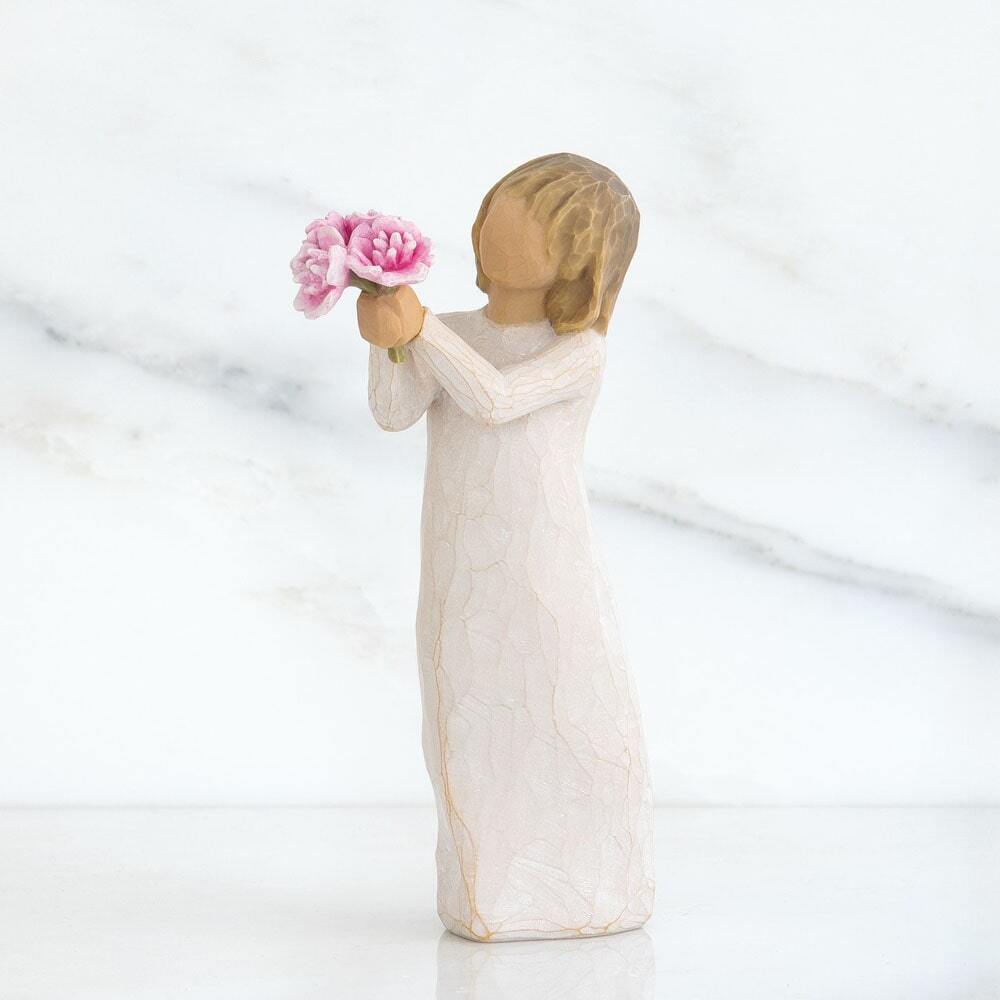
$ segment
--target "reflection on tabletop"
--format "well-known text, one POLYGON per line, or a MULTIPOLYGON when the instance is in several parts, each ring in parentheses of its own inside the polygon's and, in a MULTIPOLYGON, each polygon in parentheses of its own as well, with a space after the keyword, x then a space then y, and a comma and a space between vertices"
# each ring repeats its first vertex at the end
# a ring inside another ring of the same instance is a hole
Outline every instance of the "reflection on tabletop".
POLYGON ((652 939, 644 929, 619 934, 586 939, 512 942, 485 944, 469 941, 445 931, 440 937, 437 950, 437 981, 436 1000, 498 1000, 544 998, 548 1000, 648 1000, 655 995, 655 959, 652 939))

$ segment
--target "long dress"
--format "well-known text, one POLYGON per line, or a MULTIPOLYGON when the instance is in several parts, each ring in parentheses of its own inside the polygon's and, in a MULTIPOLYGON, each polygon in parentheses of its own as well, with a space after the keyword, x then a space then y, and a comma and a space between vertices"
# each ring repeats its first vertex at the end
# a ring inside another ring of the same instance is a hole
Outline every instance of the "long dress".
POLYGON ((622 649, 613 602, 594 538, 583 475, 584 437, 603 374, 606 338, 594 330, 558 336, 547 321, 524 325, 497 325, 480 310, 436 316, 427 310, 421 334, 408 345, 406 363, 394 365, 381 348, 370 351, 369 401, 378 424, 389 431, 405 429, 427 412, 428 449, 422 519, 421 579, 417 621, 417 643, 423 711, 423 749, 438 808, 438 911, 444 925, 456 934, 479 941, 574 937, 611 933, 640 927, 653 906, 652 797, 635 690, 622 649))

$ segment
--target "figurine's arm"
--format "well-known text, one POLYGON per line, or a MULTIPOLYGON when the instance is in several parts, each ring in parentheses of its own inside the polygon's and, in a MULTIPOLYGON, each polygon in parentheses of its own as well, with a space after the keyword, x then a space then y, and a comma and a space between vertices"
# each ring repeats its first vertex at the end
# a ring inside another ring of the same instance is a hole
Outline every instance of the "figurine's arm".
POLYGON ((600 376, 605 356, 605 337, 593 330, 561 336, 556 344, 529 360, 498 369, 492 365, 427 309, 420 334, 409 343, 409 353, 424 364, 460 408, 469 415, 491 425, 501 424, 525 415, 541 407, 587 394, 600 376))
POLYGON ((377 423, 385 430, 396 431, 404 430, 414 424, 424 413, 440 390, 439 384, 422 359, 409 354, 404 363, 396 364, 391 361, 386 350, 372 345, 370 349, 369 364, 368 393, 370 409, 377 423))

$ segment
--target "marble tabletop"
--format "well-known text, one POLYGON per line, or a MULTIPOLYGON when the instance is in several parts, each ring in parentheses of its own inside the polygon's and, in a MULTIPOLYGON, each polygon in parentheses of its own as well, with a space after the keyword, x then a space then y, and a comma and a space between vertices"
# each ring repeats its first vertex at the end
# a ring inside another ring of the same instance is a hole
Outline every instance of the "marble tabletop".
POLYGON ((273 998, 385 1000, 731 1000, 843 1000, 993 999, 1000 990, 1000 965, 995 944, 1000 931, 1000 811, 993 809, 662 809, 657 812, 658 901, 653 917, 642 930, 587 940, 479 944, 445 933, 434 914, 433 812, 419 808, 0 810, 1 941, 0 992, 5 998, 59 1000, 269 1000, 273 998))

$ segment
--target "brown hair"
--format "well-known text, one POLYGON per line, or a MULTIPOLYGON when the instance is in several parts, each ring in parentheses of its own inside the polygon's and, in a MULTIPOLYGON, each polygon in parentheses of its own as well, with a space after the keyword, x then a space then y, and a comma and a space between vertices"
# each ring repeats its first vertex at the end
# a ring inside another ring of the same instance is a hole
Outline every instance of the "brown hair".
POLYGON ((631 194, 617 175, 608 168, 576 154, 558 153, 532 159, 508 173, 490 189, 484 198, 471 232, 477 268, 476 284, 483 292, 489 292, 489 281, 482 268, 479 255, 479 235, 493 198, 499 191, 524 198, 528 208, 545 228, 547 249, 559 260, 557 275, 545 298, 545 314, 557 333, 570 333, 592 328, 605 334, 624 277, 637 245, 640 213, 631 194))

